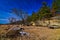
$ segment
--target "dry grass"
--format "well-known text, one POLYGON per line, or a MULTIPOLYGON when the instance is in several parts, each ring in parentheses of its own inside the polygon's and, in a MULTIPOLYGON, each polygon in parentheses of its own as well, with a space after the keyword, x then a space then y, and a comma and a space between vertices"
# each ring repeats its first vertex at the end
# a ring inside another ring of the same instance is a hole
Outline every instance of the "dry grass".
MULTIPOLYGON (((59 40, 60 39, 60 29, 49 29, 48 27, 36 27, 36 26, 28 26, 29 27, 25 26, 23 28, 25 28, 25 30, 23 30, 27 32, 30 33, 30 36, 29 37, 25 36, 21 38, 20 36, 20 39, 22 39, 22 40, 59 40)), ((0 30, 0 34, 5 33, 7 30, 4 29, 9 27, 6 26, 6 27, 3 27, 3 28, 1 27, 2 29, 0 30)), ((16 40, 18 40, 17 38, 16 40)), ((18 38, 18 37, 17 37, 18 38)))

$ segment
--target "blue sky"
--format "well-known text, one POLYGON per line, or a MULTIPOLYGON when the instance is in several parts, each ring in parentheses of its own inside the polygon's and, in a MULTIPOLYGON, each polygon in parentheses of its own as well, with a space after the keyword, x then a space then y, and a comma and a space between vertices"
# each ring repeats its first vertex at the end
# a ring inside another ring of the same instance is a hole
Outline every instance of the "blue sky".
POLYGON ((19 9, 23 9, 23 10, 28 12, 30 14, 33 12, 31 11, 36 11, 34 12, 38 11, 38 9, 42 6, 42 2, 44 1, 47 2, 48 7, 49 6, 51 6, 52 2, 52 0, 4 0, 0 0, 0 23, 3 24, 10 22, 8 20, 8 18, 13 17, 17 18, 18 19, 16 15, 9 12, 11 12, 11 9, 15 8, 19 9))

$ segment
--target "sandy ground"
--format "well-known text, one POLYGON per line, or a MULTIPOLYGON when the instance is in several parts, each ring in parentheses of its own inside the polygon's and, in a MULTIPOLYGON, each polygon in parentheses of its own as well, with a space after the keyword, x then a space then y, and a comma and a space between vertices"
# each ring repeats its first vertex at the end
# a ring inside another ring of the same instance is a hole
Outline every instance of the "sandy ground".
MULTIPOLYGON (((26 32, 29 33, 29 37, 26 38, 26 37, 22 37, 22 38, 20 38, 20 40, 60 40, 60 29, 51 29, 47 27, 40 27, 40 26, 37 27, 37 26, 22 26, 22 28, 24 28, 24 31, 26 32), (30 37, 30 38, 29 38, 30 37)), ((7 32, 7 30, 5 30, 7 27, 5 26, 5 27, 2 27, 0 28, 0 34, 7 32)))

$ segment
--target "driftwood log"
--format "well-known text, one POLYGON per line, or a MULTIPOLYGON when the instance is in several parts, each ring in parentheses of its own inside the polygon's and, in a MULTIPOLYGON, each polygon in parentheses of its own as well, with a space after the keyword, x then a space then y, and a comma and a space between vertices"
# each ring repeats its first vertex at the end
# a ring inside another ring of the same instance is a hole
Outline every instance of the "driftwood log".
POLYGON ((21 34, 19 32, 24 30, 24 28, 20 28, 19 30, 12 30, 5 34, 5 37, 14 37, 21 36, 21 34))

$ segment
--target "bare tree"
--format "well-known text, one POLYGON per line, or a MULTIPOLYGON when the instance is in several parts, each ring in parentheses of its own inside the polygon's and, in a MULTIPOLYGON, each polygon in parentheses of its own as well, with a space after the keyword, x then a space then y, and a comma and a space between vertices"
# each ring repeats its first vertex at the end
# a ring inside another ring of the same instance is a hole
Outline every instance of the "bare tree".
POLYGON ((16 18, 12 18, 14 17, 8 19, 10 23, 16 22, 16 18))
POLYGON ((20 21, 21 19, 24 25, 28 16, 28 13, 22 10, 18 10, 15 8, 11 10, 13 11, 12 12, 17 15, 20 19, 20 21))

